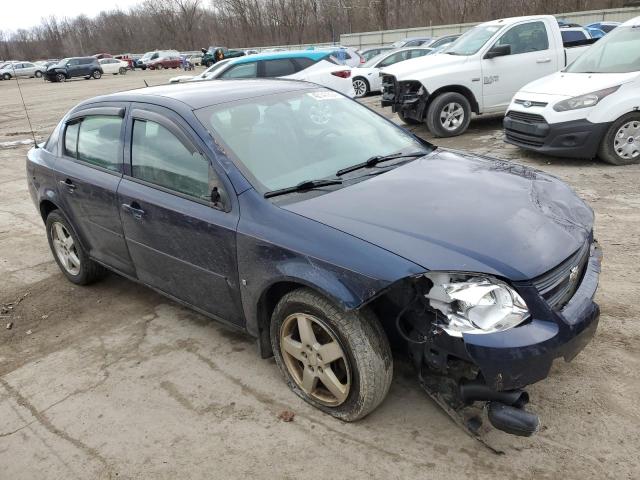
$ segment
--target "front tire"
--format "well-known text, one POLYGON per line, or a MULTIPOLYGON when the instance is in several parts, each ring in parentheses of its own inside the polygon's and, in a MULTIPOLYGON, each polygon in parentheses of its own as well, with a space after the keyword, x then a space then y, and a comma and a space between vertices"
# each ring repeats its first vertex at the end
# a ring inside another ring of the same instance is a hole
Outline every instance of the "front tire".
POLYGON ((345 312, 322 296, 311 290, 303 288, 288 293, 280 300, 273 313, 270 328, 271 343, 276 362, 291 389, 305 401, 326 413, 345 421, 354 421, 364 417, 376 408, 386 397, 392 380, 393 366, 391 351, 385 332, 373 314, 367 310, 345 312))
POLYGON ((55 260, 63 274, 74 284, 83 285, 89 284, 103 277, 106 271, 103 267, 92 260, 90 258, 80 243, 74 230, 64 215, 56 210, 47 215, 46 223, 46 228, 49 245, 55 260))
POLYGON ((427 126, 431 133, 437 137, 451 137, 460 135, 466 131, 469 125, 471 117, 471 107, 467 98, 462 94, 455 92, 450 92, 441 94, 433 100, 428 109, 426 117, 427 126))
POLYGON ((65 82, 67 78, 65 74, 61 73, 57 73, 59 74, 56 74, 56 81, 59 82, 65 82))
POLYGON ((598 157, 602 160, 613 165, 622 166, 640 163, 640 113, 633 112, 621 117, 612 124, 604 136, 599 148, 598 157))
POLYGON ((355 77, 352 82, 356 98, 361 98, 367 95, 370 91, 370 86, 368 82, 365 78, 361 77, 355 77))
POLYGON ((2 78, 5 80, 9 80, 13 77, 8 73, 4 73, 6 74, 3 74, 2 78))

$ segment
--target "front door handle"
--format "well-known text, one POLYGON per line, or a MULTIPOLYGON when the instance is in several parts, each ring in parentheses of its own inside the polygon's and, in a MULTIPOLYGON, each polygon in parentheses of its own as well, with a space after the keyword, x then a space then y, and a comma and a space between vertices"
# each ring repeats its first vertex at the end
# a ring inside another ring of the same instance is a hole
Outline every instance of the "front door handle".
POLYGON ((551 59, 549 58, 542 58, 537 60, 536 59, 536 63, 540 64, 545 63, 550 63, 551 61, 551 59))
POLYGON ((59 183, 65 187, 68 191, 69 193, 73 193, 77 187, 71 180, 67 178, 63 181, 59 181, 59 183))
POLYGON ((145 214, 145 211, 139 207, 141 206, 136 202, 134 201, 130 204, 122 204, 122 208, 129 213, 136 219, 140 221, 145 214))

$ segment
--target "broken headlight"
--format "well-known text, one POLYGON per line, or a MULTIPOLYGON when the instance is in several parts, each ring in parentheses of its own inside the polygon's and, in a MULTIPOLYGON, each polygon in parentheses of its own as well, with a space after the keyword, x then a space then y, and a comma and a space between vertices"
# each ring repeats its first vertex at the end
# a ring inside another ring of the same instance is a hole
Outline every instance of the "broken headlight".
POLYGON ((463 275, 454 273, 438 272, 430 272, 424 276, 433 281, 433 286, 425 296, 429 300, 431 307, 443 313, 447 320, 437 325, 450 335, 460 337, 463 333, 482 334, 503 331, 518 325, 529 317, 529 311, 523 299, 513 288, 504 282, 488 276, 478 275, 463 275))

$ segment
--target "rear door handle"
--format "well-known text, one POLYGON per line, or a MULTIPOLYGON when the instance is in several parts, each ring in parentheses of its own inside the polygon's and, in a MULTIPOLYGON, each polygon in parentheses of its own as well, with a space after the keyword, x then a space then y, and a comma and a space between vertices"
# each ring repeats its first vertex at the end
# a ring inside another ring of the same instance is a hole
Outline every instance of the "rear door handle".
POLYGON ((130 213, 134 218, 140 220, 145 214, 145 210, 141 209, 139 204, 135 201, 130 204, 122 204, 122 208, 126 211, 130 213))
POLYGON ((540 64, 544 63, 548 63, 552 61, 551 60, 550 58, 542 58, 535 61, 540 64))
POLYGON ((60 184, 67 188, 67 189, 69 193, 73 193, 77 187, 71 180, 67 178, 67 179, 63 181, 59 181, 60 184))

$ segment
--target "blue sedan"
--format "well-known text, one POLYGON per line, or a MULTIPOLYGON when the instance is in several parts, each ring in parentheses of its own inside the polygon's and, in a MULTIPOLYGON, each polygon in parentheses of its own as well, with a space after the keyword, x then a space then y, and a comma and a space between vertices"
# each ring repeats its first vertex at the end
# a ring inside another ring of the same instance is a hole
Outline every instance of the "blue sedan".
POLYGON ((153 87, 94 98, 81 103, 64 116, 45 144, 28 152, 28 189, 43 219, 53 256, 69 282, 84 285, 96 281, 109 270, 150 287, 172 299, 255 337, 262 357, 274 357, 289 387, 307 402, 340 419, 351 421, 364 417, 384 400, 393 376, 392 349, 410 358, 426 391, 475 433, 481 417, 468 417, 468 409, 487 405, 492 425, 512 434, 531 435, 538 428, 538 418, 524 407, 529 397, 523 388, 546 377, 555 358, 572 359, 594 335, 600 311, 592 299, 598 283, 600 251, 593 237, 593 212, 567 185, 547 174, 507 162, 437 148, 347 97, 311 83, 283 80, 227 80, 211 88, 210 82, 153 87))

